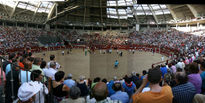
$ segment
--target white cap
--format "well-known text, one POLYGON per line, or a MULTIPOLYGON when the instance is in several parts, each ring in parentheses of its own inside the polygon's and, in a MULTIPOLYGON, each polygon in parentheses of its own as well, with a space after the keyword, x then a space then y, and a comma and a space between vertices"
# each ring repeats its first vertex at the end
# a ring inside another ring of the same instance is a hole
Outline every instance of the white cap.
POLYGON ((70 73, 69 72, 68 77, 72 77, 72 74, 70 73))
POLYGON ((80 79, 81 80, 85 80, 85 76, 80 76, 79 80, 80 79))
POLYGON ((20 87, 18 91, 18 96, 20 100, 24 102, 24 101, 28 101, 30 98, 40 91, 42 85, 40 83, 36 82, 30 83, 29 81, 28 83, 26 82, 24 83, 20 86, 20 87))

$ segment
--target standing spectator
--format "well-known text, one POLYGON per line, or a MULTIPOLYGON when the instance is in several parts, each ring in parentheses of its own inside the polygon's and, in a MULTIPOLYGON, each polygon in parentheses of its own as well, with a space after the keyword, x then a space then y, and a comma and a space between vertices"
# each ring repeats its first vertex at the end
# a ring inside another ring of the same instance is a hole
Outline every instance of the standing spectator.
POLYGON ((70 89, 72 86, 76 86, 76 82, 72 79, 72 74, 68 74, 68 76, 66 80, 65 79, 64 84, 68 86, 70 89))
POLYGON ((58 69, 62 67, 58 64, 60 63, 57 63, 55 60, 55 55, 50 55, 50 62, 49 61, 47 65, 48 67, 49 68, 50 68, 50 64, 52 62, 56 62, 56 68, 53 69, 55 69, 59 70, 58 69))
POLYGON ((111 100, 118 100, 122 102, 123 103, 128 103, 129 101, 129 97, 127 93, 126 92, 122 92, 122 87, 120 82, 116 82, 113 86, 113 89, 115 92, 116 93, 110 96, 111 100))
POLYGON ((117 59, 114 64, 114 67, 117 68, 118 68, 119 63, 117 59))
POLYGON ((161 76, 162 76, 161 72, 159 68, 154 68, 156 69, 150 69, 148 73, 148 76, 143 79, 143 82, 141 86, 140 87, 132 97, 134 103, 172 103, 173 95, 171 89, 168 85, 166 85, 162 87, 159 84, 161 80, 161 76), (148 81, 150 82, 149 87, 150 85, 150 91, 142 93, 141 93, 143 89, 146 85, 148 81))
POLYGON ((14 58, 15 60, 16 54, 15 53, 11 53, 10 55, 9 53, 9 60, 8 61, 4 61, 3 63, 3 67, 2 65, 3 68, 3 71, 6 72, 6 69, 7 65, 11 63, 14 58))
POLYGON ((190 82, 195 86, 197 93, 201 93, 202 81, 201 77, 199 73, 198 64, 196 63, 192 63, 191 65, 190 63, 189 70, 190 74, 188 76, 188 81, 190 82))
POLYGON ((47 66, 47 65, 46 61, 42 61, 40 67, 43 71, 44 75, 45 73, 48 69, 46 66, 47 66))
POLYGON ((26 62, 26 58, 21 57, 19 62, 18 65, 22 68, 20 69, 24 69, 24 63, 26 62))
POLYGON ((20 73, 19 73, 19 79, 20 79, 21 83, 22 84, 26 82, 29 82, 30 81, 30 75, 31 75, 31 72, 29 71, 31 68, 32 67, 32 63, 30 61, 27 61, 24 63, 24 70, 20 70, 20 73), (24 71, 25 70, 25 71, 24 71))
MULTIPOLYGON (((27 83, 22 84, 19 89, 18 92, 18 96, 19 100, 17 100, 18 102, 16 103, 33 103, 37 97, 36 96, 40 90, 41 89, 41 85, 36 82, 34 85, 34 83, 32 84, 28 82, 29 83, 25 82, 27 83)), ((43 103, 45 102, 40 102, 43 103)), ((11 101, 10 103, 12 103, 11 101)), ((40 103, 39 101, 38 103, 40 103)))
POLYGON ((12 66, 11 70, 12 68, 12 73, 10 70, 6 76, 6 83, 5 88, 6 86, 5 91, 5 103, 11 103, 12 101, 12 95, 14 96, 13 100, 17 99, 18 88, 20 87, 19 72, 18 68, 14 65, 17 65, 17 62, 13 62, 12 66), (12 82, 13 84, 13 89, 12 88, 12 82), (12 89, 13 91, 12 93, 12 89), (14 94, 12 94, 13 92, 14 94), (14 81, 11 81, 12 80, 14 81))
MULTIPOLYGON (((42 70, 40 67, 41 63, 41 59, 39 58, 35 58, 33 63, 32 68, 30 71, 32 72, 34 70, 38 70, 42 71, 42 70)), ((43 73, 44 72, 42 72, 42 73, 43 73)))
POLYGON ((47 68, 49 69, 43 72, 45 72, 45 76, 52 78, 52 80, 55 80, 54 75, 55 77, 55 73, 58 71, 54 68, 56 68, 56 62, 50 62, 50 68, 47 68))
POLYGON ((177 86, 172 88, 173 96, 174 96, 173 101, 175 103, 192 103, 195 93, 196 95, 196 90, 193 84, 189 82, 188 83, 188 78, 185 72, 177 72, 175 78, 176 76, 176 80, 177 86))
POLYGON ((40 87, 40 92, 37 94, 36 95, 35 102, 38 103, 43 103, 46 101, 44 99, 46 94, 48 94, 48 88, 43 84, 41 82, 43 78, 42 74, 40 70, 34 70, 33 72, 32 70, 31 77, 31 82, 28 83, 35 85, 36 84, 40 85, 39 89, 40 87))

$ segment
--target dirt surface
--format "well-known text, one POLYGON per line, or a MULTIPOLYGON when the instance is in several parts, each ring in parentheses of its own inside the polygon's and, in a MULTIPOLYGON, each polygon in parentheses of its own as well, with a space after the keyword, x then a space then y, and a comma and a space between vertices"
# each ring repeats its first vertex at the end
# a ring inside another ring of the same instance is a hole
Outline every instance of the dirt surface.
MULTIPOLYGON (((65 55, 60 54, 63 50, 52 51, 48 51, 39 53, 35 53, 34 56, 44 58, 44 60, 49 61, 49 56, 53 53, 56 57, 56 61, 63 67, 59 69, 63 71, 67 74, 70 73, 72 74, 74 79, 78 79, 81 75, 83 75, 87 78, 91 78, 92 79, 98 76, 99 77, 108 79, 108 80, 113 78, 115 76, 120 77, 120 78, 127 74, 129 74, 134 71, 140 73, 141 75, 142 70, 147 70, 152 67, 150 66, 154 63, 162 61, 161 60, 162 55, 155 53, 154 55, 150 52, 139 51, 135 51, 135 53, 134 54, 128 51, 124 50, 121 51, 123 51, 123 55, 122 57, 118 55, 116 50, 113 50, 111 54, 100 54, 100 50, 95 51, 95 54, 90 54, 88 53, 86 57, 85 54, 83 50, 81 49, 73 49, 71 54, 66 54, 68 50, 64 50, 65 54, 65 55), (119 64, 118 68, 114 68, 114 64, 115 60, 119 60, 119 64), (43 56, 43 54, 44 53, 47 55, 43 56)), ((168 59, 164 56, 164 60, 168 59)))

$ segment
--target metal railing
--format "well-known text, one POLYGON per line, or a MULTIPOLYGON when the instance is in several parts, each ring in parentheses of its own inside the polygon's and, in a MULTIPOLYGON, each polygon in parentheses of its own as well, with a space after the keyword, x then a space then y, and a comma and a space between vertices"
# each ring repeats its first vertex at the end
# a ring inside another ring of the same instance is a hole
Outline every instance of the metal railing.
MULTIPOLYGON (((19 91, 14 89, 15 85, 16 86, 20 86, 18 88, 20 87, 21 83, 20 82, 22 77, 20 76, 21 74, 21 70, 22 72, 21 68, 22 69, 25 69, 21 67, 16 64, 11 62, 4 58, 5 57, 0 56, 0 65, 1 67, 0 71, 1 75, 0 94, 0 103, 11 103, 18 100, 17 94, 18 92, 19 91), (11 70, 9 72, 11 73, 4 73, 3 68, 3 62, 8 62, 11 66, 11 70), (13 78, 17 76, 14 76, 16 71, 18 72, 18 77, 20 78, 13 78), (10 91, 5 89, 9 88, 5 86, 10 86, 11 93, 7 93, 10 91), (16 85, 15 82, 18 82, 18 81, 16 81, 14 80, 19 79, 19 81, 19 85, 18 84, 18 83, 16 85), (6 78, 10 78, 8 82, 8 80, 4 81, 6 78), (10 97, 6 97, 6 95, 10 95, 10 97), (17 68, 18 68, 20 69, 16 69, 17 68), (7 83, 9 84, 6 84, 7 83)), ((52 93, 52 80, 48 77, 44 76, 42 77, 47 79, 47 81, 44 81, 44 79, 41 79, 43 80, 38 82, 43 84, 43 92, 46 90, 44 89, 48 87, 48 93, 47 95, 43 93, 45 102, 42 103, 56 103, 55 100, 55 99, 52 93), (50 85, 50 89, 49 87, 50 85)), ((42 91, 40 90, 35 96, 40 98, 37 100, 41 101, 42 94, 41 93, 42 91)), ((28 73, 29 72, 31 71, 25 70, 23 71, 26 71, 26 82, 29 82, 28 73)), ((41 103, 37 101, 36 100, 36 99, 32 102, 37 103, 41 103)))

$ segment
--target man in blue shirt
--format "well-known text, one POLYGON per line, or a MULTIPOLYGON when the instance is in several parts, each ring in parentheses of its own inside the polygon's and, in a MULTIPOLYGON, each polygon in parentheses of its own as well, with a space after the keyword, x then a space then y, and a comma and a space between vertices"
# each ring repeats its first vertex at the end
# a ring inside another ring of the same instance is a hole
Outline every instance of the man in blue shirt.
POLYGON ((129 103, 129 97, 127 93, 126 92, 122 92, 122 87, 120 82, 116 82, 115 84, 114 82, 113 88, 116 93, 110 96, 111 100, 118 100, 122 102, 123 103, 129 103))
POLYGON ((114 66, 116 68, 117 68, 119 64, 118 60, 116 60, 114 66))
POLYGON ((72 74, 68 74, 68 78, 64 81, 64 84, 68 86, 70 89, 72 86, 76 86, 76 84, 74 80, 72 80, 72 74))
POLYGON ((164 74, 167 74, 167 69, 165 65, 162 65, 162 67, 160 69, 162 73, 162 78, 164 78, 164 74))
POLYGON ((193 84, 189 82, 188 83, 188 78, 186 74, 187 73, 181 72, 177 72, 176 75, 176 81, 178 85, 177 86, 172 88, 172 90, 174 98, 173 99, 173 103, 192 103, 195 93, 196 95, 196 90, 193 84))

